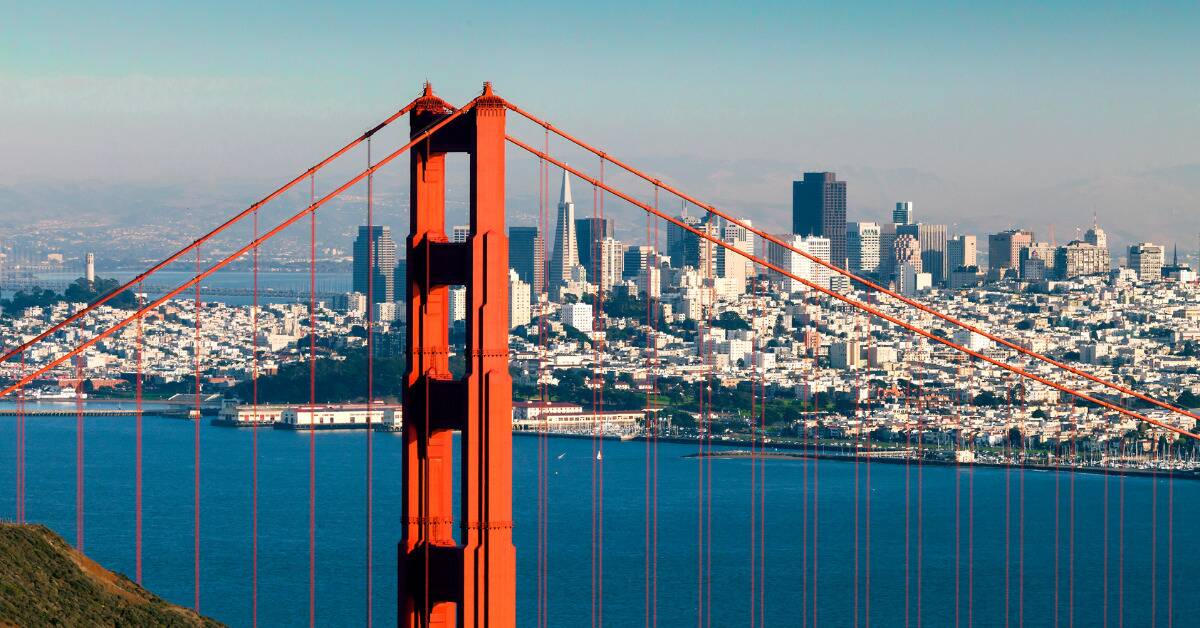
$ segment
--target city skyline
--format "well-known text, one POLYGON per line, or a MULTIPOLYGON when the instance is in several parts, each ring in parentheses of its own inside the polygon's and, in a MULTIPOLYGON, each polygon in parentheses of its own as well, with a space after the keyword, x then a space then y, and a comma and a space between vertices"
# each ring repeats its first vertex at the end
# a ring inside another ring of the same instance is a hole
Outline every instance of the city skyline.
MULTIPOLYGON (((567 28, 584 18, 576 8, 535 14, 471 4, 480 21, 456 24, 419 7, 426 21, 487 46, 486 60, 461 50, 445 58, 425 54, 412 71, 379 30, 396 8, 371 3, 336 16, 320 5, 278 21, 263 7, 237 13, 254 35, 248 36, 220 11, 129 5, 100 10, 78 3, 65 8, 25 7, 9 20, 0 68, 1 118, 11 121, 0 157, 0 220, 59 209, 106 216, 131 205, 175 206, 182 196, 196 207, 226 200, 210 188, 215 179, 245 185, 238 202, 330 150, 348 128, 363 128, 413 95, 414 86, 429 77, 458 102, 486 78, 535 105, 573 116, 556 122, 602 137, 665 177, 776 230, 788 229, 786 184, 805 171, 833 170, 852 183, 847 205, 850 220, 868 220, 900 199, 913 200, 922 219, 985 234, 1025 224, 1041 231, 1083 223, 1096 211, 1118 246, 1200 231, 1200 129, 1197 119, 1200 85, 1180 78, 1200 74, 1200 57, 1189 40, 1200 27, 1200 9, 1181 3, 1143 12, 1130 7, 1013 7, 1000 3, 976 3, 951 9, 920 6, 904 11, 876 2, 855 11, 804 12, 803 6, 772 2, 772 15, 718 7, 687 17, 663 7, 643 7, 647 21, 619 25, 614 14, 586 16, 594 32, 570 50, 556 50, 537 74, 524 71, 541 50, 531 32, 567 28), (595 52, 609 42, 621 42, 615 61, 670 43, 671 74, 625 62, 606 67, 595 52), (295 33, 319 34, 341 53, 304 64, 283 64, 283 58, 303 58, 295 33), (739 59, 724 58, 696 45, 693 33, 739 46, 739 59), (367 80, 359 57, 398 61, 382 81, 367 80), (631 82, 661 111, 650 116, 626 91, 631 82), (741 93, 760 93, 756 115, 741 115, 741 93), (324 26, 350 18, 366 32, 344 33, 324 26), (703 114, 681 105, 702 92, 709 107, 703 114), (94 116, 86 122, 71 114, 78 102, 88 102, 94 116), (69 181, 93 200, 78 199, 57 183, 69 181), (718 130, 713 121, 739 119, 736 130, 718 130), (678 22, 688 27, 664 32, 653 25, 678 22), (821 78, 828 84, 816 97, 808 87, 821 78), (808 81, 778 80, 801 71, 808 81), (648 128, 619 121, 652 119, 648 128), (267 48, 295 54, 254 54, 267 48), (552 87, 534 76, 556 76, 552 87), (138 152, 120 147, 142 142, 138 152)), ((515 169, 512 199, 536 199, 536 172, 515 169)), ((1179 239, 1183 253, 1194 256, 1193 238, 1179 239)))

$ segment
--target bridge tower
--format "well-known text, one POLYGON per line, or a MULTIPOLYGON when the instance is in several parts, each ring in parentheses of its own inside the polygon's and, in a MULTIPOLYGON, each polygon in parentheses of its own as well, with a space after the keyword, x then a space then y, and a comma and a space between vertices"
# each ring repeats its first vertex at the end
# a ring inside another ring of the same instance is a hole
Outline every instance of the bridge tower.
MULTIPOLYGON (((399 625, 403 628, 442 626, 507 628, 515 625, 515 550, 512 543, 511 380, 508 369, 508 244, 505 229, 505 102, 493 93, 489 82, 474 106, 411 150, 411 223, 407 243, 407 368, 404 392, 403 533, 399 548, 399 625), (450 243, 445 229, 445 155, 455 151, 470 156, 470 235, 465 243, 450 243), (453 380, 448 364, 449 286, 467 287, 465 375, 453 380), (460 520, 458 541, 453 536, 453 430, 460 430, 460 520)), ((411 137, 450 115, 454 109, 427 86, 411 113, 411 137)))

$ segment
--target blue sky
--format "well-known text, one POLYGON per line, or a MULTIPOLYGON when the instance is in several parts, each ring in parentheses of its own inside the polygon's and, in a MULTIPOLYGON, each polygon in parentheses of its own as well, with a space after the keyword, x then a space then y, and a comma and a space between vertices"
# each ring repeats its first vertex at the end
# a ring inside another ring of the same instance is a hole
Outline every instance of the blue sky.
POLYGON ((1194 3, 829 3, 763 2, 741 7, 730 3, 521 3, 519 9, 492 2, 416 3, 67 2, 11 5, 0 28, 0 185, 58 179, 147 181, 226 177, 270 181, 282 178, 410 99, 426 77, 450 100, 465 101, 488 79, 507 97, 612 150, 636 158, 704 191, 757 208, 781 207, 787 202, 784 178, 807 169, 835 169, 850 179, 852 215, 907 197, 941 221, 989 221, 1018 205, 1036 215, 1061 208, 1067 221, 1094 210, 1117 222, 1123 200, 1104 207, 1104 198, 1135 198, 1144 176, 1185 167, 1150 213, 1200 208, 1200 184, 1185 168, 1200 163, 1200 7, 1194 3), (1088 195, 1117 186, 1121 190, 1071 201, 1071 190, 1082 186, 1088 195))

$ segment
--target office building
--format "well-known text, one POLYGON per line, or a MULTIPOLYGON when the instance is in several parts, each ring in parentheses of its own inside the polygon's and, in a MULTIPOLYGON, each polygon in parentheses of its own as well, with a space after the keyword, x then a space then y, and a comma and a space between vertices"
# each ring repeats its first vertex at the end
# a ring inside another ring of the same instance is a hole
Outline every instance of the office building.
POLYGON ((997 272, 1003 268, 1019 270, 1020 253, 1021 249, 1032 244, 1034 235, 1030 230, 1009 230, 1003 232, 989 235, 988 263, 990 271, 997 272))
POLYGON ((846 182, 837 180, 835 173, 830 172, 804 173, 803 181, 793 181, 793 233, 802 236, 820 236, 830 241, 829 262, 845 268, 847 261, 846 236, 846 182))
POLYGON ((914 219, 913 202, 904 202, 897 202, 893 211, 892 222, 898 225, 914 224, 914 219))
POLYGON ((448 291, 449 311, 449 319, 452 324, 459 321, 465 321, 467 314, 467 290, 465 286, 451 286, 448 291))
POLYGON ((623 279, 623 273, 625 246, 619 241, 611 237, 607 237, 596 243, 596 256, 593 262, 596 274, 592 281, 606 292, 623 279))
POLYGON ((520 227, 514 226, 509 228, 510 267, 515 270, 522 281, 529 284, 534 295, 541 295, 545 290, 545 275, 546 271, 544 238, 537 227, 520 227))
POLYGON ((517 272, 510 268, 509 277, 509 298, 510 302, 509 319, 509 329, 528 325, 531 321, 531 286, 522 280, 517 272))
POLYGON ((593 265, 593 256, 598 252, 600 244, 605 238, 615 238, 614 225, 612 218, 587 217, 575 219, 576 234, 579 250, 579 263, 592 275, 596 273, 596 269, 593 265))
POLYGON ((557 225, 553 252, 550 265, 549 288, 557 295, 560 288, 571 282, 573 277, 579 277, 575 269, 580 266, 574 212, 574 204, 570 184, 569 174, 564 170, 558 206, 557 225))
POLYGON ((934 224, 915 223, 897 226, 897 234, 902 235, 911 235, 916 238, 920 247, 922 271, 930 274, 934 284, 940 285, 946 282, 948 275, 947 235, 947 226, 942 224, 934 224))
POLYGON ((959 235, 949 240, 947 244, 947 267, 952 272, 960 268, 977 266, 977 238, 973 235, 959 235))
POLYGON ((847 224, 847 236, 846 241, 849 270, 859 275, 874 274, 878 271, 880 264, 880 240, 881 230, 879 225, 873 222, 855 222, 847 224))
MULTIPOLYGON (((822 287, 829 287, 830 275, 831 271, 826 267, 813 261, 806 257, 774 242, 769 242, 767 246, 767 257, 769 262, 802 279, 810 281, 822 287)), ((821 259, 828 259, 830 244, 829 239, 815 236, 802 236, 794 234, 784 234, 776 237, 782 242, 796 249, 821 259)), ((769 270, 768 274, 773 284, 778 285, 783 293, 790 293, 811 290, 800 281, 784 275, 774 270, 769 270)))
MULTIPOLYGON (((689 266, 694 268, 699 266, 699 237, 690 231, 671 222, 667 228, 667 254, 670 258, 672 268, 681 268, 689 266)), ((677 218, 684 224, 696 228, 701 226, 701 218, 687 215, 686 211, 677 218)))
POLYGON ((1094 223, 1092 227, 1085 232, 1084 241, 1102 251, 1103 256, 1108 258, 1107 264, 1110 269, 1112 265, 1111 253, 1108 247, 1106 232, 1094 223))
POLYGON ((370 303, 392 302, 396 299, 395 290, 396 246, 388 226, 375 225, 370 227, 360 225, 357 237, 353 245, 353 264, 352 291, 366 295, 370 303))
MULTIPOLYGON (((721 247, 716 250, 717 277, 728 279, 735 287, 735 292, 740 293, 744 292, 747 280, 756 274, 754 264, 749 258, 721 247)), ((755 234, 748 228, 753 226, 751 221, 747 219, 740 219, 745 226, 739 226, 732 223, 726 224, 721 235, 722 239, 736 249, 751 255, 755 254, 755 234)))
POLYGON ((1053 275, 1054 261, 1054 246, 1047 242, 1034 242, 1019 251, 1019 269, 1021 279, 1032 282, 1041 281, 1049 278, 1053 275))
POLYGON ((1162 279, 1162 271, 1165 255, 1165 246, 1149 243, 1141 243, 1130 246, 1128 252, 1128 266, 1137 273, 1139 281, 1158 281, 1162 279))
POLYGON ((908 262, 900 262, 897 267, 897 291, 906 296, 914 296, 921 292, 930 289, 932 285, 932 279, 930 273, 920 271, 918 267, 912 263, 908 262))
POLYGON ((631 246, 626 249, 624 259, 622 276, 626 279, 636 279, 647 265, 654 252, 654 246, 643 245, 641 246, 631 246))
POLYGON ((896 271, 896 277, 900 276, 899 272, 902 265, 906 264, 914 268, 916 272, 923 272, 922 259, 920 246, 916 237, 910 234, 900 234, 895 237, 893 252, 893 266, 896 271))
POLYGON ((897 225, 893 223, 880 224, 880 263, 876 272, 879 277, 885 280, 891 279, 895 274, 895 243, 897 235, 897 225))
POLYGON ((1055 251, 1055 274, 1060 279, 1068 279, 1078 276, 1105 273, 1111 270, 1111 257, 1108 250, 1084 241, 1073 241, 1055 251))

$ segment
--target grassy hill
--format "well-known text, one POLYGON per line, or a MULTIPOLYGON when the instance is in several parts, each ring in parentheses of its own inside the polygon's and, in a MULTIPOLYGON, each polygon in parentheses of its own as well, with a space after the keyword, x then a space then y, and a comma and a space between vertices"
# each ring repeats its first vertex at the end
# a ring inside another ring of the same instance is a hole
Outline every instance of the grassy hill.
POLYGON ((0 523, 0 626, 222 626, 217 622, 203 617, 190 610, 170 604, 148 592, 124 576, 108 571, 76 550, 45 526, 0 523))

